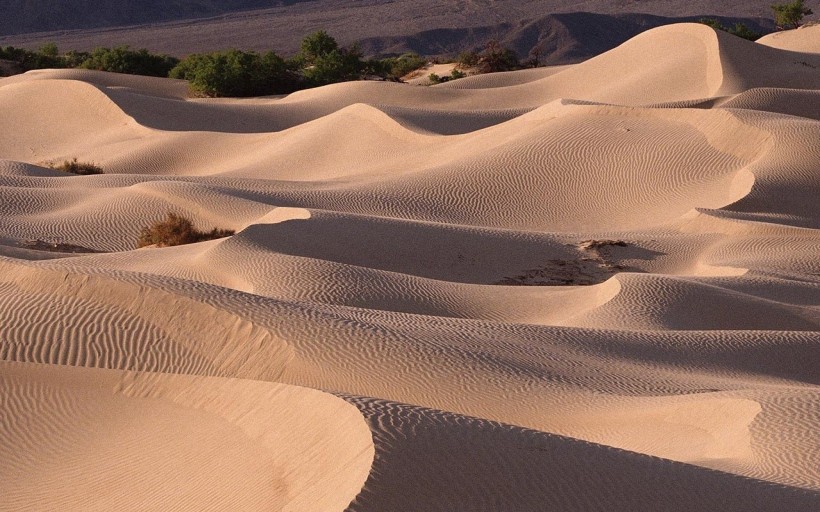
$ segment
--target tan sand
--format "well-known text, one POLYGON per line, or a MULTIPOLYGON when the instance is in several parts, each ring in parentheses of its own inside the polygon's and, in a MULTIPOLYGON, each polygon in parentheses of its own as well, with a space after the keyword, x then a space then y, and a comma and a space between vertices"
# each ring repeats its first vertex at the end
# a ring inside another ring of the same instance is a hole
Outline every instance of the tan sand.
POLYGON ((338 84, 274 99, 186 100, 183 82, 82 71, 42 71, 0 80, 0 362, 0 459, 0 509, 128 510, 142 506, 165 510, 817 510, 820 506, 820 373, 820 209, 820 55, 809 53, 813 28, 781 34, 787 50, 741 40, 699 24, 656 28, 590 61, 560 69, 474 77, 433 87, 367 82, 338 84), (199 229, 235 228, 231 237, 178 247, 134 249, 139 230, 171 211, 189 216, 199 229), (74 157, 102 165, 106 174, 73 177, 45 165, 74 157), (91 248, 103 253, 58 252, 91 248))
POLYGON ((150 504, 152 508, 168 510, 318 510, 343 508, 359 491, 368 474, 374 454, 370 432, 358 411, 341 399, 317 391, 279 384, 205 377, 83 369, 63 366, 2 363, 3 415, 3 444, 4 475, 1 485, 5 509, 73 509, 92 510, 131 509, 150 504))
POLYGON ((787 30, 770 34, 759 39, 757 42, 771 47, 786 50, 797 52, 812 53, 816 54, 820 53, 820 23, 815 22, 802 26, 795 30, 787 30))

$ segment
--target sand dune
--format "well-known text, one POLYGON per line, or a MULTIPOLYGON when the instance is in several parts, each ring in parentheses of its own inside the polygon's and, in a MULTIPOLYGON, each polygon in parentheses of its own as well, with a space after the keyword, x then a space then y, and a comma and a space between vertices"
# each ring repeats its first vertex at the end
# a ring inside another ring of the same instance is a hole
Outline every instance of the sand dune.
POLYGON ((4 437, 0 447, 4 462, 3 508, 108 510, 133 508, 136 504, 151 503, 158 508, 180 510, 223 510, 236 507, 246 510, 286 509, 291 510, 343 509, 358 493, 369 472, 374 452, 370 432, 358 412, 340 399, 320 392, 279 384, 174 375, 91 370, 59 366, 2 363, 4 437))
POLYGON ((798 30, 777 32, 766 36, 758 40, 758 43, 775 48, 799 52, 816 54, 820 53, 820 40, 817 39, 820 34, 820 24, 815 23, 802 26, 798 30))
POLYGON ((183 82, 81 71, 43 71, 0 80, 0 412, 2 509, 131 509, 137 502, 157 509, 392 510, 815 510, 820 506, 819 373, 820 267, 818 55, 799 51, 812 30, 784 34, 785 50, 744 41, 696 24, 651 30, 595 59, 566 68, 477 77, 433 87, 365 82, 338 84, 282 97, 239 100, 186 99, 183 82), (139 231, 169 212, 190 216, 197 229, 231 228, 234 236, 176 247, 135 249, 139 231), (47 165, 74 157, 102 165, 105 174, 74 177, 47 165))

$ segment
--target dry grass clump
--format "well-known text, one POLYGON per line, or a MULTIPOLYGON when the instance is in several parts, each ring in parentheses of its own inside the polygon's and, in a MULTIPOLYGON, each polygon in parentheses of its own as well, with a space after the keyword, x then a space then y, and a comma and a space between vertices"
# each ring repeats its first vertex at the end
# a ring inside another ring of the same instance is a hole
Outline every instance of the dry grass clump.
POLYGON ((149 246, 166 247, 188 244, 230 236, 234 234, 235 230, 219 229, 215 228, 208 232, 200 231, 194 228, 191 220, 176 214, 168 212, 165 220, 157 222, 150 226, 142 229, 138 242, 138 248, 149 246))
POLYGON ((49 241, 38 239, 30 239, 18 243, 19 246, 28 249, 40 251, 60 253, 70 253, 74 254, 91 253, 100 253, 105 252, 98 250, 74 244, 67 243, 59 241, 49 241))
POLYGON ((78 175, 95 175, 103 173, 103 169, 95 164, 88 162, 79 162, 77 158, 74 158, 70 161, 66 160, 60 165, 49 164, 50 168, 78 175))

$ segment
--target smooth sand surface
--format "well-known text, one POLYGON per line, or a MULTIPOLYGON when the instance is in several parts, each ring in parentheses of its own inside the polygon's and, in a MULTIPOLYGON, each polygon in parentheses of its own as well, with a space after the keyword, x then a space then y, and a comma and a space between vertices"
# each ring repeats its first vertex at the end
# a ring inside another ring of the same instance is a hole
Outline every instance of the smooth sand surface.
POLYGON ((783 50, 688 24, 657 28, 587 62, 567 67, 470 78, 432 87, 370 82, 336 84, 279 98, 187 100, 184 82, 82 71, 40 71, 0 80, 0 455, 0 510, 608 510, 818 510, 820 506, 820 166, 820 55, 810 52, 814 28, 779 34, 783 50), (135 249, 139 231, 169 212, 189 216, 199 229, 231 228, 234 236, 184 246, 135 249), (73 157, 102 165, 106 174, 76 177, 47 167, 73 157))
POLYGON ((771 47, 798 52, 812 53, 816 54, 820 53, 820 23, 815 22, 801 26, 796 30, 781 31, 773 33, 760 38, 757 42, 771 47))

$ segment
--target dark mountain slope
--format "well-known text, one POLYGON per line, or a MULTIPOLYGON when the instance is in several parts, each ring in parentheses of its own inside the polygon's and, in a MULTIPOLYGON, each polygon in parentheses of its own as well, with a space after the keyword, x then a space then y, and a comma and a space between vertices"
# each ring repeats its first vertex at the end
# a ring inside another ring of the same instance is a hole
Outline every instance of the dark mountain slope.
MULTIPOLYGON (((504 23, 492 26, 450 29, 434 29, 406 36, 378 37, 363 39, 360 44, 366 54, 383 55, 411 52, 432 56, 454 55, 465 50, 481 50, 488 40, 497 39, 506 47, 514 50, 522 58, 527 58, 534 50, 538 52, 540 63, 548 65, 575 63, 610 50, 645 30, 673 23, 697 21, 700 17, 673 18, 642 14, 608 15, 582 12, 548 15, 535 20, 523 20, 518 23, 504 23)), ((719 21, 729 27, 741 21, 751 29, 761 33, 771 32, 775 26, 768 20, 718 17, 719 21)))
POLYGON ((107 27, 140 24, 183 19, 192 19, 213 16, 230 12, 282 5, 299 1, 269 0, 0 0, 0 35, 6 35, 45 31, 107 27))
MULTIPOLYGON (((98 46, 115 46, 123 44, 178 56, 233 47, 252 50, 273 50, 286 55, 295 53, 303 36, 323 28, 344 45, 360 41, 367 55, 399 54, 409 51, 431 56, 450 56, 467 49, 479 49, 493 38, 514 49, 524 59, 534 47, 540 48, 542 63, 553 64, 576 62, 607 50, 648 28, 681 20, 694 20, 706 16, 744 17, 752 29, 767 31, 773 28, 770 6, 771 0, 696 0, 684 3, 671 0, 468 0, 173 0, 165 3, 160 0, 100 0, 96 3, 85 0, 46 1, 20 0, 0 0, 0 31, 32 26, 53 28, 59 19, 60 31, 0 36, 0 44, 36 48, 46 42, 56 42, 61 49, 89 50, 98 46), (95 25, 99 28, 70 31, 72 20, 95 25), (124 20, 131 26, 103 27, 124 20), (179 19, 194 15, 207 17, 179 19), (157 22, 172 17, 175 21, 157 22)), ((724 25, 734 23, 724 17, 724 25)))

